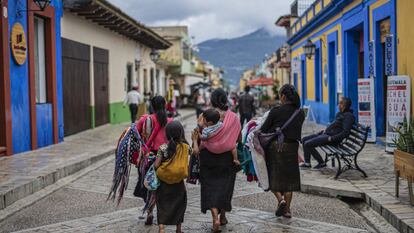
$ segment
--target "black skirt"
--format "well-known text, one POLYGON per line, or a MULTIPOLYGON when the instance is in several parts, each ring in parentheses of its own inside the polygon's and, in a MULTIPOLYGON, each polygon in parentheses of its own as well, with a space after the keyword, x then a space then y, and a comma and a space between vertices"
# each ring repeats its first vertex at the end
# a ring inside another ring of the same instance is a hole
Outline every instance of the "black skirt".
POLYGON ((277 144, 275 140, 266 150, 266 163, 268 171, 269 179, 269 189, 274 192, 285 192, 300 191, 301 187, 300 178, 300 173, 298 163, 298 143, 284 143, 282 152, 277 152, 277 144))
POLYGON ((184 182, 182 181, 176 184, 168 184, 160 181, 160 185, 156 191, 156 198, 157 216, 158 224, 169 225, 177 225, 183 223, 187 204, 187 194, 184 182))
POLYGON ((213 208, 222 209, 227 212, 231 211, 232 207, 231 203, 233 194, 236 176, 236 172, 231 151, 220 154, 214 154, 205 149, 200 152, 200 174, 201 196, 201 211, 204 213, 213 208))

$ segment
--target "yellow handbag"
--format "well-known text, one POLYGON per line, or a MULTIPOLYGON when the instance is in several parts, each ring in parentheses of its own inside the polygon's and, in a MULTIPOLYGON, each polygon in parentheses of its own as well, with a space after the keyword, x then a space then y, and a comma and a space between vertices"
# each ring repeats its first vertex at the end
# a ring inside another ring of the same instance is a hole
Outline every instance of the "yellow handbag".
POLYGON ((178 183, 188 177, 188 165, 189 149, 189 145, 185 143, 177 144, 176 152, 172 159, 166 161, 162 163, 158 168, 156 172, 159 179, 164 182, 168 184, 173 184, 178 183))

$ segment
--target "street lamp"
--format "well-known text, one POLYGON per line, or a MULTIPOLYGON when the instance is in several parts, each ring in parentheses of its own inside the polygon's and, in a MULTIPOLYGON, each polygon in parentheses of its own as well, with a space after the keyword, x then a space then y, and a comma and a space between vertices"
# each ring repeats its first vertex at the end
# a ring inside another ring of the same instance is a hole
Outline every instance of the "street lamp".
POLYGON ((51 1, 52 0, 34 0, 35 4, 39 7, 41 11, 43 11, 50 5, 51 1))
POLYGON ((151 60, 155 63, 159 60, 160 56, 159 52, 157 50, 153 49, 150 54, 150 56, 151 60))
POLYGON ((305 45, 303 47, 304 53, 308 59, 311 59, 312 57, 315 53, 315 51, 316 47, 314 43, 309 39, 305 45))

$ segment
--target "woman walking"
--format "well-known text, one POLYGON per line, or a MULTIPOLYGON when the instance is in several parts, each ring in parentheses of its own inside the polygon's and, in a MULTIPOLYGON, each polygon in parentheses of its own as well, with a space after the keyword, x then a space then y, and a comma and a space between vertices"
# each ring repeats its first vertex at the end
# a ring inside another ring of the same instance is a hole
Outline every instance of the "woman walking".
POLYGON ((278 217, 283 216, 287 218, 291 218, 291 212, 290 208, 291 204, 293 191, 300 191, 300 175, 298 163, 298 148, 301 137, 301 131, 305 116, 303 111, 300 108, 300 97, 293 86, 287 84, 282 87, 280 91, 280 96, 281 106, 275 107, 271 110, 266 120, 260 130, 265 133, 269 133, 273 132, 278 128, 284 128, 282 132, 284 136, 284 141, 282 146, 280 146, 275 139, 266 150, 266 161, 269 178, 269 188, 276 197, 278 202, 278 206, 275 214, 278 217))
POLYGON ((188 176, 188 158, 192 150, 185 138, 184 129, 180 122, 174 121, 166 125, 166 135, 169 142, 160 146, 157 154, 157 158, 154 165, 157 170, 157 174, 160 181, 160 186, 157 188, 156 193, 157 218, 159 227, 159 233, 165 233, 165 225, 176 225, 176 233, 182 233, 181 226, 184 220, 184 215, 186 210, 187 200, 187 195, 185 185, 183 180, 188 176))
POLYGON ((150 154, 139 160, 138 169, 138 181, 134 191, 134 195, 143 199, 146 204, 147 210, 147 217, 145 225, 153 225, 153 210, 155 206, 155 193, 147 190, 144 185, 144 179, 146 172, 152 164, 160 146, 168 142, 165 132, 165 127, 167 123, 172 121, 172 119, 167 117, 166 107, 166 100, 161 96, 156 96, 151 99, 151 106, 153 113, 149 115, 145 115, 141 117, 136 126, 138 131, 145 142, 150 154))
MULTIPOLYGON (((233 194, 236 175, 236 170, 232 155, 232 150, 236 147, 236 143, 239 137, 241 128, 239 119, 236 114, 228 109, 228 101, 226 93, 221 89, 216 89, 211 96, 211 103, 214 108, 219 111, 223 122, 221 129, 216 132, 213 136, 209 137, 207 141, 202 142, 203 149, 199 152, 200 164, 201 203, 201 212, 206 213, 208 209, 212 212, 213 232, 220 232, 220 225, 227 225, 226 213, 232 210, 231 202, 233 194)), ((196 154, 199 150, 197 142, 199 138, 199 131, 195 130, 193 133, 194 149, 196 154)))

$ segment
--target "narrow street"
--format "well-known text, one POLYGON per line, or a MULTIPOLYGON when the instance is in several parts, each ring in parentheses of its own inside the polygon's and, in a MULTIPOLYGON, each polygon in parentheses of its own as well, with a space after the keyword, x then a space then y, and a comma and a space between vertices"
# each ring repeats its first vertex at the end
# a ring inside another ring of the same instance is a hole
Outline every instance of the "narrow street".
MULTIPOLYGON (((0 232, 7 232, 146 232, 158 232, 158 226, 144 227, 144 219, 140 218, 143 202, 132 195, 137 176, 134 170, 131 175, 129 189, 119 207, 106 199, 111 182, 114 163, 112 156, 105 159, 102 166, 89 166, 90 171, 74 181, 63 185, 57 190, 0 222, 0 232)), ((357 202, 349 204, 338 199, 299 193, 295 193, 292 210, 294 218, 290 220, 286 219, 276 219, 274 212, 276 203, 272 193, 265 193, 254 183, 247 183, 243 174, 239 173, 236 185, 233 201, 233 210, 229 215, 230 224, 224 228, 224 232, 356 232, 398 232, 364 204, 357 202), (362 209, 364 214, 359 213, 362 209), (376 228, 372 227, 374 223, 376 228)), ((187 185, 188 199, 187 211, 184 224, 184 232, 210 232, 210 214, 203 215, 200 211, 200 185, 187 185)), ((195 127, 195 118, 190 118, 185 120, 187 140, 189 139, 191 130, 195 127)), ((171 233, 175 228, 168 228, 171 233)))

